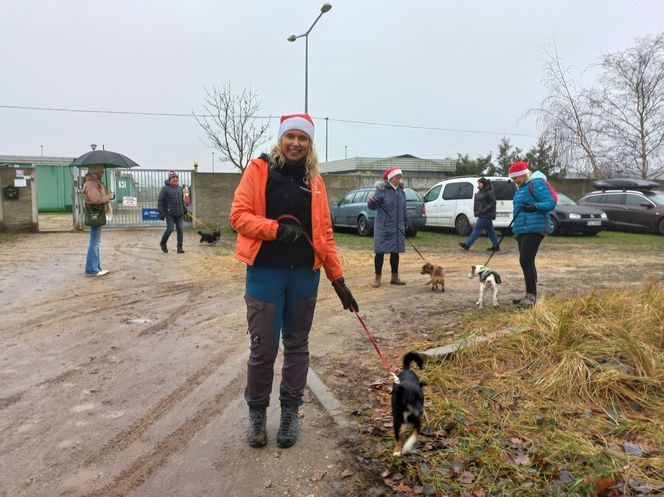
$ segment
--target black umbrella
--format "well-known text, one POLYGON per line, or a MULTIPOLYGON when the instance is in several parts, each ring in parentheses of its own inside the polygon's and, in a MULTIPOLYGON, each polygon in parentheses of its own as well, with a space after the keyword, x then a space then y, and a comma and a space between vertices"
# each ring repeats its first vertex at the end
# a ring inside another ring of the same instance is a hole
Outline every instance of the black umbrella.
POLYGON ((106 150, 93 150, 73 160, 71 166, 87 167, 94 166, 102 166, 106 168, 128 168, 141 167, 136 162, 122 154, 106 150))

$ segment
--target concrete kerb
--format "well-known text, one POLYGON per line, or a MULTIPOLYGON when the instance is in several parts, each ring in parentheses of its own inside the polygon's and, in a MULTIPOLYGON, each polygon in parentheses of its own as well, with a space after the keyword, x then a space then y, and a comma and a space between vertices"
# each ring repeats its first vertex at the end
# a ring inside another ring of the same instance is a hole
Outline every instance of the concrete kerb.
POLYGON ((445 360, 451 357, 464 348, 511 334, 520 333, 528 330, 527 328, 509 327, 484 336, 472 336, 468 338, 458 340, 450 344, 426 350, 420 353, 427 356, 445 360))

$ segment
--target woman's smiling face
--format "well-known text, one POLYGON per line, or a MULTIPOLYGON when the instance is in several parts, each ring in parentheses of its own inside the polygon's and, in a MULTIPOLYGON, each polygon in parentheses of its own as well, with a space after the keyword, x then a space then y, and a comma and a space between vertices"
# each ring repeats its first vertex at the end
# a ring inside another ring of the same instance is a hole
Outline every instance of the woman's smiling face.
POLYGON ((305 133, 298 130, 290 130, 283 135, 281 139, 281 149, 283 154, 289 162, 297 162, 306 156, 309 150, 310 144, 310 137, 305 133))

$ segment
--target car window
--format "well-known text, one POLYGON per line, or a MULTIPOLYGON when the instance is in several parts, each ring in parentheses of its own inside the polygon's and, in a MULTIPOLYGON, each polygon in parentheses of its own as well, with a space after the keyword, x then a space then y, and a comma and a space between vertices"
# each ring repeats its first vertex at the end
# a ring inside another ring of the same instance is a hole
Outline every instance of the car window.
POLYGON ((355 193, 351 203, 358 203, 362 202, 362 198, 364 197, 365 192, 361 190, 356 192, 355 193))
POLYGON ((605 203, 603 202, 605 195, 595 195, 587 197, 582 200, 587 203, 605 203))
POLYGON ((639 205, 647 203, 649 204, 650 203, 647 199, 640 195, 632 194, 627 194, 626 197, 626 204, 629 205, 639 205))
POLYGON ((437 199, 439 196, 440 192, 442 188, 442 185, 438 185, 434 187, 425 195, 424 200, 424 202, 430 202, 437 199))
POLYGON ((421 202, 422 200, 417 192, 409 188, 405 188, 404 190, 406 199, 406 201, 410 201, 421 202))
POLYGON ((351 203, 352 200, 356 193, 356 192, 353 191, 348 194, 340 201, 339 205, 345 205, 351 203))
POLYGON ((492 184, 497 201, 504 200, 512 200, 516 191, 516 185, 511 181, 505 181, 493 180, 492 184))
POLYGON ((605 197, 602 203, 620 205, 624 205, 625 203, 625 199, 626 195, 624 194, 607 194, 603 197, 605 197))
POLYGON ((559 193, 557 193, 558 198, 558 202, 557 205, 564 205, 573 206, 577 204, 570 198, 563 194, 559 193))
POLYGON ((644 193, 647 197, 648 198, 654 202, 661 205, 664 205, 664 192, 660 191, 649 191, 644 193))
POLYGON ((473 199, 474 186, 473 183, 467 182, 459 182, 451 183, 446 185, 443 191, 443 200, 473 199))

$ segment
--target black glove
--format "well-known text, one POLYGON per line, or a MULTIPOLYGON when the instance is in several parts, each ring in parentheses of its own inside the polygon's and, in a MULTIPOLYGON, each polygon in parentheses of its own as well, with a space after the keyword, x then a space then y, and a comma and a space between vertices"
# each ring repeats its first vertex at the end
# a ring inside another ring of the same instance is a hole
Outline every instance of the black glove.
POLYGON ((160 212, 159 219, 161 220, 165 220, 165 215, 161 213, 160 212))
POLYGON ((537 208, 536 204, 532 203, 524 203, 521 208, 524 212, 534 212, 538 209, 537 208))
POLYGON ((344 309, 346 309, 352 312, 359 312, 359 307, 350 290, 346 285, 343 276, 332 282, 333 286, 342 303, 344 309))
POLYGON ((278 227, 277 236, 277 240, 286 243, 291 244, 295 243, 298 239, 304 235, 305 231, 301 226, 280 223, 278 227))

